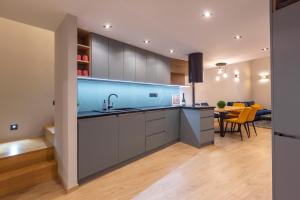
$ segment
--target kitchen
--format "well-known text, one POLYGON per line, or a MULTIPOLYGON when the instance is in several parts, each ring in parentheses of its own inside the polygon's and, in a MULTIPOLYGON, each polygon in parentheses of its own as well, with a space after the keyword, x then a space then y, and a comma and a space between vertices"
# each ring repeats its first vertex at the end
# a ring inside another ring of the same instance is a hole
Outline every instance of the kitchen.
MULTIPOLYGON (((78 182, 82 183, 116 168, 180 141, 199 148, 214 143, 214 107, 186 105, 185 95, 181 92, 181 87, 193 87, 190 86, 171 84, 171 58, 167 57, 89 32, 78 29, 78 53, 77 57, 78 67, 77 71, 78 97, 78 182)), ((203 78, 202 69, 203 57, 201 53, 197 53, 190 56, 190 82, 201 82, 203 78)))

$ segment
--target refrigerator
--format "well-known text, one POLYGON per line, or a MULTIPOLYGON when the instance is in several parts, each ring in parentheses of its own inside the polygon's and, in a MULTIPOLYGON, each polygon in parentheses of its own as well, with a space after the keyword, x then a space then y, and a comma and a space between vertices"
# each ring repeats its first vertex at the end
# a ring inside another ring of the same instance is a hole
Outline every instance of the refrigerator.
POLYGON ((273 200, 300 200, 300 1, 285 7, 271 12, 271 37, 272 87, 272 99, 273 121, 272 149, 273 175, 273 200))

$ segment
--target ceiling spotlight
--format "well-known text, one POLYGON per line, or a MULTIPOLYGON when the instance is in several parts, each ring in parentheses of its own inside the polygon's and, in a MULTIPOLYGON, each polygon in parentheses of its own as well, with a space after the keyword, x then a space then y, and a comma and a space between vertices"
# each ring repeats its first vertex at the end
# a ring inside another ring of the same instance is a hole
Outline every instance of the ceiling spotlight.
POLYGON ((224 79, 228 78, 228 74, 225 72, 226 73, 222 73, 224 74, 222 75, 224 79))
POLYGON ((103 28, 107 29, 111 29, 112 27, 113 26, 109 24, 105 24, 104 26, 103 24, 103 28))
POLYGON ((173 54, 174 52, 173 48, 172 50, 171 48, 169 51, 170 54, 173 54))
POLYGON ((144 40, 145 45, 146 44, 149 44, 150 42, 150 40, 144 40))
POLYGON ((215 80, 218 81, 220 81, 220 76, 216 76, 215 80))
POLYGON ((234 39, 238 40, 242 39, 242 36, 241 35, 237 35, 233 37, 235 38, 234 39))
POLYGON ((205 11, 203 14, 203 17, 208 18, 210 18, 213 14, 213 13, 209 11, 205 11))
POLYGON ((264 48, 260 50, 264 51, 268 51, 270 49, 268 48, 264 48))

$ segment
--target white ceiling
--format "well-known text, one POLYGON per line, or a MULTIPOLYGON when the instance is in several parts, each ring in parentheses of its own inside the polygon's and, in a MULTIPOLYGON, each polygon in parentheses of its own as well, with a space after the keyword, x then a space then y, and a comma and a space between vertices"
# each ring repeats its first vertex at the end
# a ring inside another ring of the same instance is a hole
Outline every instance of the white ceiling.
POLYGON ((200 51, 204 53, 204 62, 206 67, 211 67, 217 62, 226 62, 230 64, 249 60, 257 58, 269 56, 269 52, 263 52, 261 49, 270 45, 269 30, 269 0, 25 0, 0 0, 0 16, 32 25, 52 30, 54 30, 63 18, 66 12, 78 16, 78 21, 79 27, 143 48, 168 56, 181 59, 186 59, 189 53, 200 51), (209 19, 203 18, 202 13, 207 10, 213 11, 214 15, 209 19), (109 23, 114 27, 108 31, 101 27, 106 23, 109 23), (233 38, 237 33, 243 36, 242 40, 234 40, 233 38), (150 45, 143 44, 143 39, 151 39, 150 45), (169 55, 169 48, 175 49, 175 54, 169 55))

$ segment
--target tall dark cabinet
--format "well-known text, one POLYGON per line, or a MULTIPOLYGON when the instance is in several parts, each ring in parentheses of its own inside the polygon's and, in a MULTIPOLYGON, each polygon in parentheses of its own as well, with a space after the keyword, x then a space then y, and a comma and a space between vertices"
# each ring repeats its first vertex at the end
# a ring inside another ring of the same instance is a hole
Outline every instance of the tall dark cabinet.
POLYGON ((300 79, 300 31, 299 21, 300 17, 300 1, 282 8, 273 10, 271 17, 271 39, 272 49, 271 53, 272 57, 272 97, 273 119, 273 200, 298 200, 300 197, 300 192, 299 188, 300 182, 300 175, 299 171, 300 167, 300 139, 299 116, 300 109, 299 105, 300 99, 299 91, 300 79))

